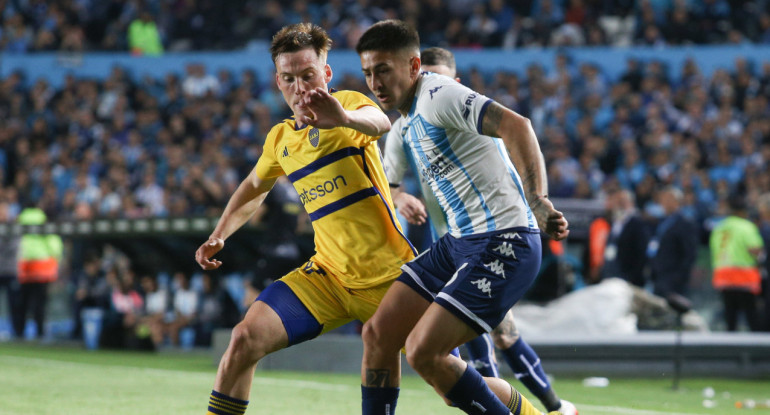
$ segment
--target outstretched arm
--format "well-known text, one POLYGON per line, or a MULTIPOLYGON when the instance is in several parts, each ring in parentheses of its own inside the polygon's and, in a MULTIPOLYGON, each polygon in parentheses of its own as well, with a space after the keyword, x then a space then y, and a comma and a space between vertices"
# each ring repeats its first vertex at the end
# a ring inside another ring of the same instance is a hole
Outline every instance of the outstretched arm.
POLYGON ((320 129, 328 129, 341 126, 350 128, 373 137, 378 137, 390 131, 390 120, 380 109, 373 106, 365 106, 355 110, 347 110, 342 107, 341 103, 326 90, 322 88, 318 88, 308 92, 304 98, 302 106, 309 110, 307 114, 298 115, 297 120, 303 124, 309 124, 320 129))
POLYGON ((569 234, 568 223, 563 214, 555 209, 547 196, 547 182, 545 162, 530 120, 493 101, 488 107, 482 121, 482 134, 502 138, 510 157, 522 179, 526 198, 532 211, 536 218, 541 229, 554 239, 559 240, 564 239, 569 234))
POLYGON ((202 244, 195 253, 196 262, 205 270, 217 269, 223 263, 211 257, 224 248, 224 241, 245 223, 257 210, 274 184, 276 179, 262 180, 257 176, 256 171, 253 170, 239 186, 231 197, 214 230, 207 241, 202 244))

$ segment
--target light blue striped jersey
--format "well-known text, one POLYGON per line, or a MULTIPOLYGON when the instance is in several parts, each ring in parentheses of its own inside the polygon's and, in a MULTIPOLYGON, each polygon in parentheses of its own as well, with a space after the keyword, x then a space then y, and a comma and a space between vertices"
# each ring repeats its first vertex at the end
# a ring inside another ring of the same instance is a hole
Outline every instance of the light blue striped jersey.
POLYGON ((415 99, 407 116, 398 119, 387 136, 384 167, 389 183, 399 184, 409 163, 420 173, 428 213, 438 237, 447 231, 457 237, 515 227, 538 228, 527 204, 520 178, 501 140, 480 134, 481 124, 485 109, 493 101, 448 77, 432 73, 424 73, 418 83, 415 99))

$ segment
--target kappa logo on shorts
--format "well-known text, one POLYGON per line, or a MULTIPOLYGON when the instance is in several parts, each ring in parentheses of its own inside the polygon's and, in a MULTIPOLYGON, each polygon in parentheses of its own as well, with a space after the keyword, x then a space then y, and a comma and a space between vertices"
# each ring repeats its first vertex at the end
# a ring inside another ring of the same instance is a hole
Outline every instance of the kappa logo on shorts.
POLYGON ((491 282, 486 279, 488 278, 481 278, 483 279, 472 281, 471 280, 471 284, 475 285, 482 293, 487 294, 491 299, 491 282))
POLYGON ((502 276, 504 280, 506 278, 504 270, 504 265, 499 260, 495 260, 495 261, 487 264, 483 264, 485 267, 489 269, 494 273, 501 276, 502 276))
POLYGON ((498 252, 502 255, 510 257, 517 259, 517 258, 513 249, 513 245, 506 242, 503 242, 502 244, 497 247, 493 249, 493 251, 498 252))

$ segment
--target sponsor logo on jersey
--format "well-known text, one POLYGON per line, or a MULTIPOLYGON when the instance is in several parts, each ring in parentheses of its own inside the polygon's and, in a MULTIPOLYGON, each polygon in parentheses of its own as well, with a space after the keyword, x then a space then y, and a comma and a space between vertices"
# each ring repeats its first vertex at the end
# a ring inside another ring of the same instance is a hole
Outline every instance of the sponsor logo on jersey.
POLYGON ((309 132, 308 134, 308 138, 310 143, 313 147, 317 147, 319 143, 320 136, 320 132, 317 128, 312 128, 309 132))
POLYGON ((299 193, 301 204, 305 205, 319 198, 322 198, 334 192, 342 187, 346 187, 347 183, 345 177, 340 174, 332 179, 323 182, 309 189, 303 188, 299 193))
POLYGON ((282 153, 282 157, 288 157, 289 155, 288 148, 285 146, 282 153))
POLYGON ((464 103, 465 109, 464 107, 463 116, 467 121, 469 115, 470 115, 471 110, 470 108, 473 102, 477 97, 477 94, 473 93, 467 97, 464 103))
POLYGON ((482 293, 487 294, 491 299, 491 282, 486 278, 481 278, 483 279, 472 281, 471 280, 471 284, 475 285, 482 293))
POLYGON ((425 157, 422 158, 422 163, 423 167, 422 172, 422 176, 428 179, 437 180, 445 178, 448 174, 454 170, 455 166, 446 159, 442 154, 435 150, 433 151, 434 157, 432 161, 425 157))

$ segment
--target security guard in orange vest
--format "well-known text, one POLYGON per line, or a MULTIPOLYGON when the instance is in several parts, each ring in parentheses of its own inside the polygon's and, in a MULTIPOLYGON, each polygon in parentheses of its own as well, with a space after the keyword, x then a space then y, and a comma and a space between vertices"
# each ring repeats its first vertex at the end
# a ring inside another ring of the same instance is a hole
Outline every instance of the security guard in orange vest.
MULTIPOLYGON (((57 280, 58 276, 59 260, 61 259, 63 246, 61 238, 57 235, 34 234, 28 233, 21 237, 17 273, 20 285, 19 316, 14 323, 14 329, 18 336, 23 336, 27 314, 31 310, 37 326, 37 336, 43 338, 48 284, 57 280)), ((18 218, 18 223, 22 225, 43 225, 47 219, 45 214, 41 209, 33 207, 23 209, 18 218)))

